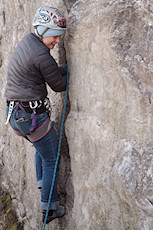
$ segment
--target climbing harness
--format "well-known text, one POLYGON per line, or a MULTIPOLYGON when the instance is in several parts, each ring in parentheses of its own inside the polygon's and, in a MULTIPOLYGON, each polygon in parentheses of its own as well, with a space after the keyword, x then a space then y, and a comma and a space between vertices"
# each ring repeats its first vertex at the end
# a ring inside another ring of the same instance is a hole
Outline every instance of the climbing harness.
POLYGON ((56 175, 56 171, 57 171, 58 164, 60 153, 61 144, 62 138, 63 127, 64 123, 66 108, 68 93, 68 87, 69 79, 69 75, 68 66, 67 69, 67 82, 66 89, 65 100, 63 112, 61 124, 60 135, 58 149, 57 156, 55 164, 55 166, 54 170, 52 183, 49 196, 48 205, 45 217, 43 228, 43 230, 45 230, 46 223, 50 207, 51 200, 52 196, 53 189, 56 175))
POLYGON ((50 101, 48 97, 46 97, 43 101, 41 100, 27 102, 13 101, 8 101, 7 99, 7 105, 9 108, 9 110, 6 123, 4 124, 7 124, 10 119, 12 112, 15 108, 19 109, 26 113, 30 113, 34 112, 35 114, 39 114, 46 111, 46 110, 50 110, 51 112, 52 108, 51 110, 51 105, 50 101))
POLYGON ((15 116, 17 120, 18 112, 17 114, 18 110, 22 110, 27 117, 27 118, 30 122, 30 120, 28 116, 27 113, 30 113, 32 122, 30 129, 30 134, 25 136, 23 133, 17 130, 13 129, 18 136, 26 137, 27 136, 30 141, 33 142, 37 141, 47 134, 50 130, 52 127, 52 123, 50 119, 51 108, 51 104, 50 103, 49 98, 45 98, 42 102, 42 100, 26 102, 8 101, 7 100, 8 107, 9 105, 9 110, 6 123, 5 123, 6 125, 9 121, 13 110, 16 109, 15 116), (44 112, 47 112, 48 114, 48 118, 40 127, 36 129, 37 123, 37 118, 36 114, 39 114, 44 112))

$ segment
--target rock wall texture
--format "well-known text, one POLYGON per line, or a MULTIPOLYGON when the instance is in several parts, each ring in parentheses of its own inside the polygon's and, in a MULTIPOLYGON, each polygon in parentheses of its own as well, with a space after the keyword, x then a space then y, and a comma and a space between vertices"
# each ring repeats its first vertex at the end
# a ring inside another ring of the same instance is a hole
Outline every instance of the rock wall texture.
POLYGON ((74 229, 110 230, 133 229, 138 230, 140 229, 151 230, 153 225, 153 125, 153 104, 152 100, 153 86, 153 1, 102 0, 84 0, 79 2, 74 5, 69 15, 69 27, 67 41, 67 54, 70 71, 70 92, 69 92, 71 108, 66 123, 66 133, 69 145, 74 191, 74 202, 73 211, 74 229))
MULTIPOLYGON (((4 93, 6 82, 7 68, 11 54, 22 37, 33 30, 31 24, 35 13, 38 8, 43 5, 50 5, 59 8, 65 12, 66 17, 74 1, 65 1, 65 4, 62 0, 56 1, 44 1, 38 0, 34 1, 16 0, 7 1, 0 0, 0 56, 0 83, 1 87, 0 96, 1 99, 0 104, 1 111, 0 118, 0 173, 0 183, 3 189, 7 191, 11 195, 13 207, 16 211, 19 221, 24 225, 24 229, 31 230, 42 229, 40 206, 40 191, 38 191, 36 184, 35 168, 34 157, 35 151, 31 144, 28 143, 24 140, 14 135, 14 133, 9 126, 4 125, 6 118, 5 108, 6 104, 5 102, 4 93)), ((65 204, 68 210, 72 210, 73 200, 73 189, 71 181, 70 168, 70 162, 67 143, 65 136, 63 134, 63 140, 61 152, 60 175, 59 184, 60 202, 65 204), (69 202, 67 202, 67 198, 69 198, 69 202)), ((53 108, 52 118, 55 122, 55 127, 59 135, 59 131, 62 113, 64 101, 65 93, 55 93, 49 89, 49 95, 52 102, 52 110, 53 108)), ((64 45, 62 41, 59 47, 55 48, 52 54, 59 64, 64 64, 66 61, 64 45)), ((58 223, 58 221, 54 221, 53 226, 56 230, 60 225, 64 226, 64 219, 63 224, 58 223)), ((3 221, 6 222, 8 218, 6 219, 7 211, 4 216, 3 221)), ((8 226, 5 222, 3 227, 8 226)), ((67 111, 68 113, 69 107, 67 111)))
MULTIPOLYGON (((153 222, 153 104, 153 0, 85 0, 73 1, 63 0, 50 1, 0 0, 1 45, 0 50, 1 61, 0 76, 1 90, 0 95, 1 99, 0 104, 2 113, 0 113, 0 142, 1 186, 8 191, 12 198, 13 205, 19 220, 24 225, 24 229, 42 229, 41 218, 39 208, 40 193, 36 189, 36 184, 34 162, 34 150, 31 145, 13 135, 13 131, 8 127, 4 126, 5 118, 5 107, 4 90, 6 82, 7 65, 11 54, 21 38, 32 30, 31 23, 35 10, 41 5, 53 5, 64 11, 68 21, 68 30, 63 43, 52 53, 59 63, 63 63, 67 60, 69 65, 70 77, 69 88, 70 110, 66 120, 66 135, 68 143, 64 140, 61 156, 61 169, 59 185, 60 195, 60 201, 66 204, 67 213, 60 221, 56 220, 49 225, 49 229, 80 230, 152 230, 153 222), (63 49, 65 43, 66 55, 63 49)), ((59 94, 49 91, 53 106, 53 118, 56 122, 57 131, 59 130, 64 94, 59 94)))

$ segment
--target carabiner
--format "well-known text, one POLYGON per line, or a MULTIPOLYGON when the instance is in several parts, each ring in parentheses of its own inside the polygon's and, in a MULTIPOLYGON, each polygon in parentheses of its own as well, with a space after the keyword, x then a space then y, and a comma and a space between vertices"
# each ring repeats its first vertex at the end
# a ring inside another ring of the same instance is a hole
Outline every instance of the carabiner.
POLYGON ((31 109, 36 109, 38 106, 38 102, 36 101, 31 101, 33 102, 29 102, 29 105, 31 109), (34 107, 33 105, 34 103, 34 107))

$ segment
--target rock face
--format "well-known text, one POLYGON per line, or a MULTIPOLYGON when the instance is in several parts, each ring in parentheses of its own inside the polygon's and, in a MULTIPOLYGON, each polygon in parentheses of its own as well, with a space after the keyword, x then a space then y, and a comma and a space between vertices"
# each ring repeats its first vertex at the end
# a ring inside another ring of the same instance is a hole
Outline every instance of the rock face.
MULTIPOLYGON (((11 195, 12 201, 12 206, 16 211, 19 221, 24 225, 24 229, 31 230, 42 229, 40 206, 40 192, 37 188, 36 184, 35 165, 35 161, 34 157, 35 151, 31 144, 27 143, 24 139, 17 137, 9 126, 5 126, 6 114, 5 109, 6 105, 4 96, 4 92, 6 83, 7 68, 11 54, 19 42, 22 37, 33 30, 31 25, 35 12, 40 6, 44 5, 44 1, 32 1, 28 2, 24 0, 18 1, 14 0, 10 1, 6 1, 0 0, 0 37, 1 41, 0 48, 0 61, 1 65, 0 72, 0 78, 1 90, 0 95, 1 99, 0 104, 1 111, 3 111, 0 116, 1 121, 0 124, 0 180, 1 187, 11 195)), ((69 158, 67 142, 63 134, 63 139, 61 153, 59 186, 60 202, 65 204, 68 210, 72 210, 73 200, 73 190, 70 173, 70 158, 69 158), (65 203, 68 197, 69 202, 65 203)), ((56 93, 50 90, 49 91, 49 95, 52 102, 52 118, 55 122, 55 127, 59 137, 59 131, 64 101, 65 93, 56 93)), ((45 5, 49 5, 60 8, 67 15, 74 1, 66 1, 65 3, 62 1, 45 1, 45 5)), ((60 47, 55 48, 52 54, 59 64, 63 64, 66 62, 64 46, 62 40, 60 47)), ((54 221, 53 225, 57 229, 62 223, 58 225, 58 221, 54 221)), ((3 227, 8 225, 4 223, 3 227)), ((2 220, 5 222, 6 218, 2 220)))
POLYGON ((71 109, 66 122, 66 133, 70 150, 71 166, 74 190, 74 198, 73 217, 75 224, 75 229, 90 229, 94 230, 101 229, 105 230, 134 229, 142 229, 151 230, 153 225, 153 175, 153 105, 152 101, 153 85, 153 39, 152 41, 153 33, 152 29, 153 23, 153 8, 152 1, 115 1, 107 0, 99 1, 94 0, 92 1, 80 1, 73 7, 69 16, 70 20, 67 41, 67 55, 70 68, 70 90, 69 94, 70 98, 71 109))
MULTIPOLYGON (((51 229, 76 230, 152 230, 153 222, 153 117, 153 55, 153 1, 133 0, 96 0, 64 1, 58 0, 54 1, 45 1, 45 5, 52 5, 64 11, 68 19, 68 29, 65 39, 66 57, 69 65, 70 77, 69 88, 70 110, 66 122, 66 133, 69 150, 69 155, 65 138, 61 159, 60 200, 66 204, 67 214, 60 221, 56 220, 50 224, 51 229)), ((31 22, 35 11, 44 1, 0 1, 1 45, 1 54, 0 82, 2 87, 0 104, 2 113, 1 114, 0 130, 1 184, 10 194, 20 222, 24 223, 24 229, 42 229, 40 216, 39 205, 40 194, 36 189, 36 184, 34 162, 34 149, 23 140, 16 137, 10 127, 5 127, 5 107, 4 90, 6 82, 7 65, 11 54, 21 38, 31 30, 31 22)), ((53 103, 53 117, 56 121, 58 130, 60 125, 61 113, 64 98, 64 94, 57 94, 50 91, 50 96, 53 103)), ((60 63, 65 62, 63 44, 52 54, 60 63)))

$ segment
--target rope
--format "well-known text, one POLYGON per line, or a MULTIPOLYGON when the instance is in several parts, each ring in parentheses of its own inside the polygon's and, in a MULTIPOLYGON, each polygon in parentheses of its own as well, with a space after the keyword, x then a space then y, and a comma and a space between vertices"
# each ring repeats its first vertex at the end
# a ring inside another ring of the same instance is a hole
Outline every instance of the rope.
POLYGON ((55 164, 55 166, 54 170, 52 183, 49 196, 48 205, 45 217, 43 228, 43 230, 45 230, 46 223, 49 211, 51 200, 53 190, 56 174, 58 164, 60 153, 61 144, 62 138, 63 127, 64 123, 66 108, 68 93, 68 89, 69 75, 68 66, 67 69, 67 80, 66 91, 65 100, 63 112, 61 124, 60 135, 58 149, 57 156, 55 164))

